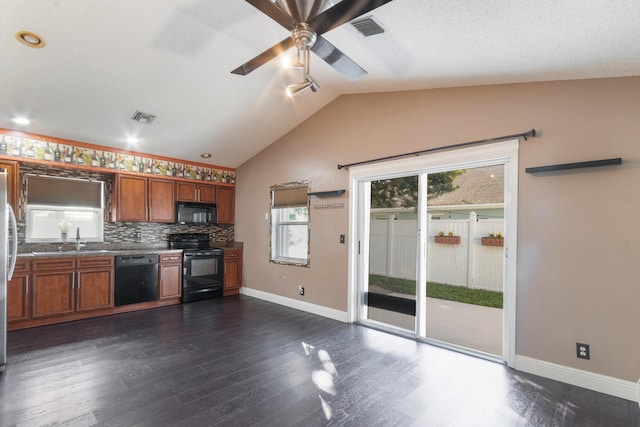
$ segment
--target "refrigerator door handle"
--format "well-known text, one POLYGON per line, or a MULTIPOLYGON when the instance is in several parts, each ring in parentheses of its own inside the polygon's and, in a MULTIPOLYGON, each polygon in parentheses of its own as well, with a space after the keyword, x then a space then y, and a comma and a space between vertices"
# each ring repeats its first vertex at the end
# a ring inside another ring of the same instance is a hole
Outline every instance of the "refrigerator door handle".
POLYGON ((13 246, 11 249, 11 260, 7 277, 7 280, 11 280, 13 274, 17 259, 18 238, 16 218, 12 208, 7 203, 7 209, 9 213, 9 216, 12 233, 13 239, 12 237, 13 246))

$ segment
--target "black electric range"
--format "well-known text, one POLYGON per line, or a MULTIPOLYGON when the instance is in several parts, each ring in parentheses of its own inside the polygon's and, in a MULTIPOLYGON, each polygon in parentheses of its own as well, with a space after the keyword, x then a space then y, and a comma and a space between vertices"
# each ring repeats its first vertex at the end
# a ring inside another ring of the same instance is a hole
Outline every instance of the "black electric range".
POLYGON ((182 299, 183 303, 215 298, 223 296, 224 264, 224 254, 221 248, 210 247, 208 233, 178 233, 169 235, 169 249, 183 249, 182 299))

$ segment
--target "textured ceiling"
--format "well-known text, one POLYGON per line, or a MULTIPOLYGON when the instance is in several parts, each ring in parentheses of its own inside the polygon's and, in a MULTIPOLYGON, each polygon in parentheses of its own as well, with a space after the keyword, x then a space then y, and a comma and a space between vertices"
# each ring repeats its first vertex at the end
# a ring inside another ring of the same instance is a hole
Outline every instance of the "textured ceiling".
POLYGON ((0 15, 0 127, 235 168, 342 94, 535 81, 611 77, 640 75, 640 5, 637 0, 527 0, 516 2, 509 0, 394 0, 371 13, 387 32, 365 39, 348 23, 327 33, 323 36, 369 72, 367 76, 352 83, 312 54, 311 73, 321 86, 317 93, 305 92, 292 99, 285 96, 284 86, 302 80, 295 72, 283 70, 279 60, 272 61, 246 76, 232 75, 230 71, 288 36, 286 30, 243 0, 67 0, 61 1, 5 0, 0 15), (14 34, 22 29, 34 32, 46 39, 45 49, 31 49, 17 42, 14 34), (129 118, 138 110, 158 116, 151 126, 134 122, 129 118), (16 115, 30 116, 32 124, 20 127, 9 120, 16 115), (127 136, 137 136, 141 141, 135 148, 126 144, 127 136), (205 151, 214 154, 207 162, 198 156, 205 151))

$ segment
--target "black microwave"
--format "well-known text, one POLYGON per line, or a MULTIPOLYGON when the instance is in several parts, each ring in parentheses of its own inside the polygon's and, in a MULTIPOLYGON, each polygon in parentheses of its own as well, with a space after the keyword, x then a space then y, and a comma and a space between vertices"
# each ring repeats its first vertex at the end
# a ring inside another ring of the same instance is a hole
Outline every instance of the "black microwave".
POLYGON ((217 223, 217 219, 216 204, 208 204, 192 202, 176 202, 176 223, 190 225, 212 225, 217 223))

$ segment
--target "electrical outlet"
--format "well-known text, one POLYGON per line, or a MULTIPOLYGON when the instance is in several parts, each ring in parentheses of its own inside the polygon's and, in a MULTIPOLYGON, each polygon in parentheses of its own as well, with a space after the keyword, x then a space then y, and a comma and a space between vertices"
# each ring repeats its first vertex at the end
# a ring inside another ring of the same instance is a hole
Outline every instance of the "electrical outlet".
POLYGON ((141 231, 136 231, 135 234, 135 238, 139 240, 141 239, 141 231))
POLYGON ((303 296, 305 292, 305 290, 303 286, 299 286, 299 294, 303 296))
POLYGON ((588 344, 578 343, 576 343, 576 350, 577 358, 590 360, 590 348, 588 344))

